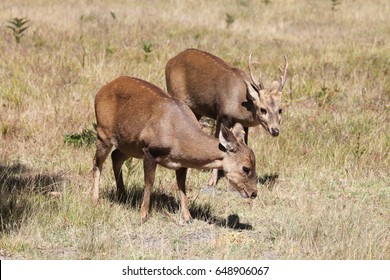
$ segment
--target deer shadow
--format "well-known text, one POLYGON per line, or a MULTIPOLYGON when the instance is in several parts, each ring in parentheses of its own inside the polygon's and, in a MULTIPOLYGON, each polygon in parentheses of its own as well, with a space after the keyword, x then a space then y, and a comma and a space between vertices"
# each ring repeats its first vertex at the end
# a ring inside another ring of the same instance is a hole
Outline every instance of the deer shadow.
POLYGON ((257 183, 261 185, 264 185, 268 190, 272 191, 276 183, 278 178, 279 178, 279 174, 275 173, 271 173, 269 174, 265 174, 262 176, 258 176, 257 179, 257 183))
POLYGON ((20 163, 16 163, 8 165, 0 163, 0 234, 9 232, 12 230, 19 229, 23 220, 32 209, 31 198, 30 200, 31 194, 44 194, 58 189, 58 183, 63 180, 61 175, 51 174, 44 174, 38 173, 24 165, 20 163))
MULTIPOLYGON (((195 219, 207 222, 209 224, 215 225, 219 227, 228 228, 235 230, 251 230, 253 229, 252 225, 245 223, 241 223, 238 214, 230 214, 227 218, 223 218, 213 215, 212 207, 209 203, 199 204, 195 202, 190 202, 189 208, 192 218, 195 219)), ((154 190, 151 195, 150 207, 155 211, 161 212, 165 211, 174 214, 180 211, 180 203, 177 199, 158 190, 154 190)), ((109 200, 113 202, 121 203, 139 211, 143 198, 143 193, 144 191, 143 186, 138 185, 134 185, 129 189, 127 191, 126 198, 122 201, 118 201, 116 193, 113 189, 101 195, 108 197, 109 200)))

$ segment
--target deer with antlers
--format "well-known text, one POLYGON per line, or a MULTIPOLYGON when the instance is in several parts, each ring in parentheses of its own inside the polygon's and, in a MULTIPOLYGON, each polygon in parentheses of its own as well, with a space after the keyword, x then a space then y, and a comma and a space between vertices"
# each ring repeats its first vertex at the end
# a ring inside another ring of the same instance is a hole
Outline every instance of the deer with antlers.
MULTIPOLYGON (((203 115, 216 120, 216 138, 219 134, 221 124, 229 128, 236 123, 241 123, 244 127, 246 144, 248 140, 248 127, 261 125, 273 136, 278 136, 280 132, 280 125, 282 110, 281 98, 283 88, 286 82, 288 65, 287 57, 285 55, 285 64, 279 81, 274 81, 269 88, 265 87, 260 73, 259 80, 255 78, 251 54, 249 58, 249 78, 239 69, 231 67, 221 59, 209 53, 195 49, 187 49, 169 60, 165 69, 167 89, 168 93, 186 103, 195 114, 198 121, 203 115)), ((207 185, 214 186, 218 179, 218 171, 214 169, 207 185)))

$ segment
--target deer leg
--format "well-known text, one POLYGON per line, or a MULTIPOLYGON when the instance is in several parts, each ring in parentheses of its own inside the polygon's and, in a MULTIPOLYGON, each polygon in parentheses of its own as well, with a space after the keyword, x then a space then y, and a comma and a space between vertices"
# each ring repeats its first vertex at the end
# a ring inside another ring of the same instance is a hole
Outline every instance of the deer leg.
POLYGON ((248 145, 248 140, 249 134, 248 136, 249 128, 248 127, 244 127, 245 136, 244 137, 245 144, 248 145))
POLYGON ((143 160, 144 170, 144 185, 145 183, 144 190, 143 201, 141 207, 141 218, 142 222, 144 222, 148 219, 149 215, 150 199, 151 195, 151 191, 154 183, 156 167, 157 165, 153 157, 147 149, 144 149, 144 156, 143 160))
POLYGON ((186 182, 187 168, 181 168, 177 170, 176 171, 176 178, 178 186, 180 193, 180 197, 182 212, 184 220, 188 223, 190 223, 192 219, 189 209, 188 204, 188 200, 186 194, 186 182))
POLYGON ((124 154, 118 149, 116 149, 112 152, 111 157, 113 165, 113 169, 115 177, 117 188, 117 197, 119 201, 124 202, 126 201, 126 191, 124 185, 122 171, 122 166, 125 160, 129 158, 129 156, 125 154, 124 154))
POLYGON ((102 140, 98 137, 97 141, 96 142, 96 151, 95 156, 93 160, 93 176, 94 180, 93 193, 93 201, 95 204, 98 202, 99 194, 99 187, 100 177, 102 170, 103 164, 109 153, 112 147, 112 145, 111 144, 107 144, 102 140))
MULTIPOLYGON (((210 177, 208 181, 208 186, 215 186, 217 184, 218 178, 218 169, 213 169, 210 177)), ((216 122, 215 137, 218 138, 220 130, 221 123, 217 118, 216 122)))

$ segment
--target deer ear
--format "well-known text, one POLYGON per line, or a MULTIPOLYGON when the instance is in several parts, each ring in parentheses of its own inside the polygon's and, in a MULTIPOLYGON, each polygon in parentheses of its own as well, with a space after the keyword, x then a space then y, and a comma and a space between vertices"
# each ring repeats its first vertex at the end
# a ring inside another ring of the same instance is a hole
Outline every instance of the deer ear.
POLYGON ((221 123, 221 127, 219 135, 219 140, 221 145, 229 152, 235 152, 237 151, 239 146, 236 138, 233 133, 222 124, 221 123))
POLYGON ((244 127, 239 123, 237 123, 233 126, 232 131, 233 135, 234 135, 238 142, 245 143, 245 134, 244 127))
POLYGON ((244 78, 247 88, 247 98, 250 100, 255 101, 259 100, 259 90, 256 85, 254 85, 245 79, 244 78))

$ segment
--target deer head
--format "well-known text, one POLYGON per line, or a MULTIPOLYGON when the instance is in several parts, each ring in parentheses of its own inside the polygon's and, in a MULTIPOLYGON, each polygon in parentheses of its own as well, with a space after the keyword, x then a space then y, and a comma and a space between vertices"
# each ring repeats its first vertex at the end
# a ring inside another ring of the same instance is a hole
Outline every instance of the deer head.
POLYGON ((284 56, 285 62, 284 69, 279 68, 282 74, 279 81, 274 81, 269 89, 265 89, 262 79, 261 73, 258 80, 255 78, 252 61, 252 54, 249 55, 249 71, 250 81, 245 80, 248 91, 247 98, 253 101, 257 117, 262 125, 271 135, 275 137, 279 135, 282 107, 281 103, 282 91, 286 81, 288 65, 288 61, 286 56, 284 56))
POLYGON ((243 198, 255 198, 257 197, 255 156, 252 150, 246 145, 244 140, 245 136, 244 128, 240 123, 236 123, 231 130, 227 129, 222 123, 219 135, 219 140, 225 151, 226 155, 224 158, 222 163, 226 178, 232 187, 240 193, 243 198))

